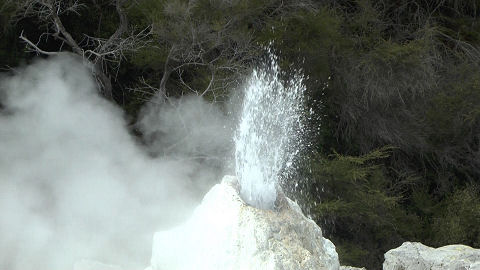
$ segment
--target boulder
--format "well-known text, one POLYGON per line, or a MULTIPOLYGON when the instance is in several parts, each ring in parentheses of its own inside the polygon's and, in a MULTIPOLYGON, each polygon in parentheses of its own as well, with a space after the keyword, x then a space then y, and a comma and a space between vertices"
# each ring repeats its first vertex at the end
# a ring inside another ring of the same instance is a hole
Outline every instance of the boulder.
POLYGON ((235 177, 225 176, 221 183, 214 186, 206 195, 189 220, 185 223, 173 229, 156 233, 153 242, 153 253, 149 270, 250 270, 254 269, 265 270, 338 270, 339 266, 338 256, 334 245, 327 239, 323 238, 321 229, 310 219, 304 216, 299 206, 293 201, 281 194, 277 198, 274 209, 268 210, 255 208, 248 205, 240 198, 238 185, 235 177))
POLYGON ((461 270, 480 270, 480 250, 463 245, 450 245, 438 248, 429 247, 417 242, 405 242, 400 247, 388 251, 385 255, 385 260, 383 266, 383 270, 423 270, 427 269, 432 270, 461 270))

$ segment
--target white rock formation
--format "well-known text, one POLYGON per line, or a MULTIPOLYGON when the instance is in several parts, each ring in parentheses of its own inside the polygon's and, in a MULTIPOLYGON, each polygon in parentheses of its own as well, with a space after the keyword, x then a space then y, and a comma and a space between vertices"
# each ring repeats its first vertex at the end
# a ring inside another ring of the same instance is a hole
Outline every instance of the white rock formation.
POLYGON ((366 268, 361 268, 349 266, 340 266, 340 270, 366 270, 366 268))
POLYGON ((276 210, 261 210, 247 205, 239 196, 236 178, 227 175, 221 183, 213 187, 204 198, 201 204, 186 223, 169 231, 159 232, 154 235, 153 251, 150 270, 301 270, 339 270, 338 256, 334 246, 329 240, 322 237, 322 231, 312 220, 305 217, 296 203, 280 194, 276 202, 276 210))
POLYGON ((388 251, 385 255, 385 260, 383 266, 383 270, 423 270, 427 269, 432 270, 480 270, 480 250, 463 245, 451 245, 438 248, 432 248, 417 242, 405 242, 400 247, 388 251))
POLYGON ((82 260, 80 261, 75 263, 74 268, 74 270, 122 270, 122 268, 118 266, 110 265, 94 261, 88 260, 82 260))

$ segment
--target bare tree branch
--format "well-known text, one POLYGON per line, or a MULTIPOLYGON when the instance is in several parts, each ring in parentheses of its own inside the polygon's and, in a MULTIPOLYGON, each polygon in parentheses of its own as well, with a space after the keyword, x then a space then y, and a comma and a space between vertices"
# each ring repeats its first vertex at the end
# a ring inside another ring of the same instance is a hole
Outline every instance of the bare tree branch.
MULTIPOLYGON (((148 42, 148 38, 151 33, 151 28, 149 27, 139 32, 132 31, 128 33, 129 29, 127 16, 123 7, 127 0, 114 0, 114 5, 119 18, 119 24, 116 30, 110 37, 106 39, 85 35, 83 40, 78 42, 66 28, 63 23, 60 16, 64 14, 71 13, 79 14, 79 10, 86 6, 78 0, 71 1, 55 0, 7 0, 8 3, 14 4, 17 10, 16 21, 26 17, 34 17, 47 24, 47 31, 40 36, 51 36, 62 42, 59 52, 62 49, 64 44, 68 45, 74 53, 80 55, 87 62, 91 64, 92 72, 96 79, 100 89, 105 97, 113 99, 111 77, 109 74, 113 73, 116 77, 120 64, 125 57, 125 53, 137 50, 145 46, 148 42)), ((56 52, 48 52, 42 49, 26 37, 22 33, 19 38, 25 42, 30 49, 38 54, 51 55, 59 54, 56 52)), ((93 0, 93 4, 97 4, 95 0, 93 0)))
POLYGON ((31 41, 25 37, 23 35, 23 31, 22 31, 19 37, 22 40, 28 44, 26 45, 28 45, 34 49, 33 51, 41 54, 48 55, 58 55, 58 52, 48 52, 41 49, 35 44, 31 41))

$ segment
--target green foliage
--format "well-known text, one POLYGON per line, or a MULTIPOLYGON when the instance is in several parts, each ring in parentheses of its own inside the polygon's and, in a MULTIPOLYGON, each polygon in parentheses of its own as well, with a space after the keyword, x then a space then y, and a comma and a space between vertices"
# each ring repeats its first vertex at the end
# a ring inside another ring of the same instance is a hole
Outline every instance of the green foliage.
POLYGON ((480 192, 479 185, 471 184, 462 189, 459 189, 452 194, 442 203, 442 207, 439 208, 433 219, 434 221, 432 229, 435 233, 432 240, 434 244, 439 246, 456 243, 460 243, 476 247, 480 247, 480 227, 477 225, 480 224, 480 192))
POLYGON ((2 29, 0 29, 1 30, 5 32, 10 25, 10 23, 9 22, 14 15, 15 11, 13 3, 6 0, 0 0, 0 25, 2 29))
POLYGON ((406 211, 402 209, 400 203, 402 198, 398 195, 393 194, 396 183, 387 173, 386 168, 380 164, 382 160, 389 157, 394 148, 390 147, 383 147, 361 156, 347 156, 335 153, 326 158, 319 156, 313 159, 308 175, 312 180, 309 190, 311 190, 307 200, 315 204, 310 211, 319 224, 327 224, 323 227, 325 234, 336 244, 342 264, 365 266, 372 269, 382 262, 383 252, 401 243, 404 235, 408 235, 407 229, 412 221, 418 222, 418 218, 413 215, 407 215, 406 211))
POLYGON ((388 40, 381 42, 370 52, 372 60, 376 62, 385 68, 390 69, 397 69, 401 68, 405 69, 412 68, 410 69, 416 68, 422 65, 422 56, 426 56, 429 48, 425 45, 423 40, 416 40, 402 44, 400 43, 394 42, 391 40, 388 40))
POLYGON ((11 20, 14 12, 13 4, 4 0, 0 0, 0 71, 8 66, 15 66, 19 64, 19 59, 24 54, 16 48, 18 43, 14 32, 12 28, 11 20))
POLYGON ((283 67, 287 69, 289 65, 294 64, 296 68, 301 67, 307 75, 312 75, 325 81, 331 73, 329 62, 330 52, 335 48, 343 46, 344 39, 340 35, 340 18, 331 11, 327 9, 321 9, 315 12, 303 10, 292 14, 288 17, 281 20, 270 20, 266 27, 264 32, 260 35, 260 40, 264 46, 268 46, 271 41, 275 41, 273 44, 280 52, 285 61, 283 67))
POLYGON ((152 46, 147 46, 147 47, 139 49, 136 53, 131 56, 132 65, 133 64, 144 69, 151 69, 156 71, 163 70, 166 58, 168 54, 168 50, 164 48, 152 46))
POLYGON ((465 135, 478 130, 478 125, 480 118, 480 78, 476 73, 473 78, 469 78, 465 81, 459 82, 456 81, 447 86, 448 88, 440 92, 432 98, 431 105, 426 114, 427 120, 431 129, 431 143, 436 147, 446 147, 451 146, 452 142, 459 143, 465 140, 465 135))
POLYGON ((381 32, 385 26, 380 19, 379 11, 375 9, 372 1, 366 0, 361 0, 359 1, 355 1, 357 5, 356 9, 347 16, 345 13, 343 28, 344 32, 348 33, 348 37, 351 38, 351 44, 356 52, 363 52, 375 46, 381 36, 381 32))

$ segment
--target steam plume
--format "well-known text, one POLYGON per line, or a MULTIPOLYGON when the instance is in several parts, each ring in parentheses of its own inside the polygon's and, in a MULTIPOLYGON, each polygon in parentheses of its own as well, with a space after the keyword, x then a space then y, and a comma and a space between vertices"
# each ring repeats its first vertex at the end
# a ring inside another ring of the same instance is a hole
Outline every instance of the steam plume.
POLYGON ((223 160, 216 158, 229 151, 231 138, 228 127, 228 120, 221 111, 198 98, 190 97, 159 106, 151 105, 143 110, 143 119, 139 125, 146 135, 151 148, 147 152, 127 131, 122 113, 117 107, 99 97, 89 73, 79 61, 70 56, 62 56, 47 60, 41 60, 13 74, 0 78, 0 187, 0 269, 19 270, 59 270, 72 269, 73 262, 84 259, 98 260, 105 263, 122 264, 125 269, 141 269, 148 264, 151 248, 151 238, 154 231, 181 221, 191 210, 204 191, 218 179, 223 170, 223 160))

